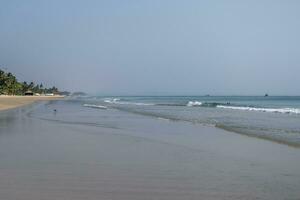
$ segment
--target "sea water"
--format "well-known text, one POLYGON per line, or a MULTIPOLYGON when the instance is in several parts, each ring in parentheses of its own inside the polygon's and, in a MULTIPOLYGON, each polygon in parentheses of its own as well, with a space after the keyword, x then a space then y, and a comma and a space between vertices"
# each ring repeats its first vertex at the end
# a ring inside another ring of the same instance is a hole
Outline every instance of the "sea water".
POLYGON ((234 132, 251 136, 267 139, 285 144, 296 146, 300 146, 300 97, 295 96, 270 96, 266 97, 262 96, 122 96, 120 97, 116 96, 114 97, 85 97, 79 98, 83 105, 88 105, 95 108, 108 108, 121 110, 127 112, 168 120, 185 121, 193 123, 197 123, 214 126, 234 132))
POLYGON ((266 200, 299 199, 300 177, 300 149, 226 131, 214 127, 228 126, 234 131, 249 134, 263 134, 276 139, 297 144, 299 115, 294 113, 239 109, 232 109, 231 107, 267 108, 271 109, 296 108, 298 100, 270 100, 243 97, 77 97, 71 99, 37 103, 32 105, 0 113, 0 197, 5 200, 66 199, 78 200, 85 199, 120 199, 124 200, 155 199, 175 200, 190 199, 259 199, 266 200))

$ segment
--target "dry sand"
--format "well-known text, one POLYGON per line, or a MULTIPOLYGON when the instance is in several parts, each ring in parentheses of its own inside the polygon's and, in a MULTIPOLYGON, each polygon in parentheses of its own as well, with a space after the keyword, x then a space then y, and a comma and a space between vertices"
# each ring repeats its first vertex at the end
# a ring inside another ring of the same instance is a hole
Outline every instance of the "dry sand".
POLYGON ((30 104, 37 101, 50 100, 54 100, 63 98, 63 96, 0 96, 0 111, 14 108, 30 104))

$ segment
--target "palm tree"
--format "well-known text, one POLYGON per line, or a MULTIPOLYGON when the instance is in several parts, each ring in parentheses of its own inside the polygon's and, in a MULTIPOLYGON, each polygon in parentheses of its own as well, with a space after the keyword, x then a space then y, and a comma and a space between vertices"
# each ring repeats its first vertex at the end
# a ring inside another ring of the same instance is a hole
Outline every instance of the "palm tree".
POLYGON ((35 83, 31 81, 29 84, 25 81, 21 83, 19 82, 18 81, 16 77, 11 73, 10 72, 6 73, 5 71, 0 69, 0 94, 19 95, 23 94, 28 90, 32 90, 33 92, 40 93, 58 93, 58 88, 54 87, 54 86, 51 88, 45 88, 42 83, 40 84, 35 85, 35 83))
POLYGON ((15 76, 11 73, 10 72, 8 73, 7 74, 5 78, 5 82, 6 88, 5 87, 7 94, 14 95, 16 92, 16 86, 17 80, 15 76))

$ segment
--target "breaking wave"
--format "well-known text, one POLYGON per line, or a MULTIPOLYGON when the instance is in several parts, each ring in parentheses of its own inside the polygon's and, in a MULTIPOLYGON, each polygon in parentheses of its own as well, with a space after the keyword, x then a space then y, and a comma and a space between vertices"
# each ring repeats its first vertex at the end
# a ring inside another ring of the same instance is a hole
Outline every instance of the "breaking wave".
POLYGON ((105 106, 100 105, 88 104, 83 104, 84 107, 94 108, 101 109, 107 109, 107 107, 105 106))
POLYGON ((154 105, 156 104, 146 103, 134 102, 124 101, 120 101, 122 100, 118 98, 115 98, 111 99, 105 99, 104 101, 105 103, 114 104, 127 105, 131 105, 146 106, 154 105))
POLYGON ((110 104, 114 103, 116 103, 121 100, 118 98, 114 98, 112 99, 105 99, 104 102, 107 103, 112 103, 110 104))
POLYGON ((187 104, 187 106, 191 107, 196 106, 201 106, 202 104, 202 102, 196 101, 189 101, 187 104))
POLYGON ((245 106, 247 107, 239 106, 231 106, 217 105, 217 108, 230 109, 236 110, 253 111, 265 112, 280 113, 291 114, 289 113, 300 114, 300 109, 294 108, 261 108, 253 107, 245 106))
POLYGON ((266 108, 250 106, 246 106, 234 104, 226 103, 207 102, 201 103, 203 102, 195 101, 189 101, 186 105, 186 106, 191 107, 212 107, 226 109, 238 110, 247 111, 269 112, 275 113, 290 114, 300 114, 300 108, 266 108))
MULTIPOLYGON (((214 108, 227 109, 236 110, 247 111, 268 112, 276 113, 289 114, 300 114, 300 108, 269 108, 257 107, 250 105, 235 104, 230 102, 223 103, 219 102, 201 102, 196 100, 192 100, 187 102, 180 102, 159 103, 157 104, 153 103, 135 102, 122 99, 118 98, 107 98, 103 101, 108 104, 125 105, 148 106, 176 106, 197 107, 201 107, 214 108)), ((104 106, 102 106, 86 104, 86 107, 90 107, 101 108, 103 109, 104 106)))

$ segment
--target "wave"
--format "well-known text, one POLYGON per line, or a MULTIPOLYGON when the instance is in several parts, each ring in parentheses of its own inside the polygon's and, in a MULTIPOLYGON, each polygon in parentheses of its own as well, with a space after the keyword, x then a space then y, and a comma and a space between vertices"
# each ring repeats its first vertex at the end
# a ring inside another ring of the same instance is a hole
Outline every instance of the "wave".
POLYGON ((249 105, 233 104, 229 102, 224 103, 218 102, 201 102, 196 100, 192 100, 187 102, 173 103, 174 102, 168 103, 160 103, 156 104, 152 103, 146 103, 129 101, 123 100, 119 98, 107 98, 103 100, 105 103, 122 105, 126 105, 147 106, 176 106, 197 107, 217 108, 228 109, 237 110, 248 111, 269 112, 273 113, 292 114, 300 114, 300 108, 269 108, 257 107, 249 105))
POLYGON ((110 104, 114 103, 116 103, 121 100, 118 98, 114 98, 112 99, 105 99, 104 102, 107 103, 112 103, 110 104))
POLYGON ((195 106, 201 106, 202 104, 202 102, 196 101, 189 101, 186 106, 192 107, 195 106))
POLYGON ((200 107, 213 107, 227 109, 238 110, 249 111, 268 112, 274 113, 293 114, 300 114, 300 108, 263 108, 251 106, 236 105, 228 103, 224 104, 226 103, 207 102, 201 103, 203 102, 195 101, 189 101, 186 106, 191 107, 195 107, 193 106, 200 107))
POLYGON ((261 108, 245 106, 246 107, 240 106, 231 106, 217 105, 217 108, 230 109, 236 110, 253 111, 267 112, 278 113, 283 113, 288 114, 292 113, 296 114, 300 114, 300 109, 294 108, 261 108))
POLYGON ((204 102, 194 101, 190 101, 186 103, 163 103, 155 104, 153 105, 162 106, 176 106, 193 107, 217 107, 217 105, 227 105, 229 104, 224 104, 213 102, 204 102))
POLYGON ((112 99, 105 99, 104 102, 106 103, 113 104, 128 105, 132 105, 145 106, 156 105, 154 104, 148 103, 134 102, 120 101, 122 100, 118 98, 114 98, 112 99))
POLYGON ((106 98, 103 100, 105 103, 114 104, 125 105, 129 105, 148 106, 179 106, 198 107, 215 107, 218 105, 228 105, 214 102, 205 102, 203 103, 199 101, 188 101, 186 104, 185 102, 181 103, 169 102, 171 103, 165 102, 167 103, 149 103, 137 102, 129 101, 118 98, 106 98))
POLYGON ((105 106, 100 105, 88 104, 83 104, 84 107, 94 108, 101 109, 107 109, 107 107, 105 106))
POLYGON ((225 103, 209 102, 204 102, 194 101, 190 101, 184 106, 193 107, 215 107, 223 105, 230 105, 230 103, 225 103))

